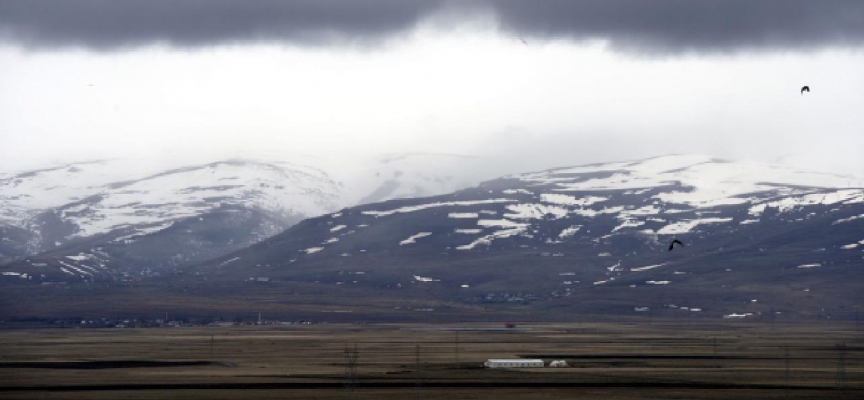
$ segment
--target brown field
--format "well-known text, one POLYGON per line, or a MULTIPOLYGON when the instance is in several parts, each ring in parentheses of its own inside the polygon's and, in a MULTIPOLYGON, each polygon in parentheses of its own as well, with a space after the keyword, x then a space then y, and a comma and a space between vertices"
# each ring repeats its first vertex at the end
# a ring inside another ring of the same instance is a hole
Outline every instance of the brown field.
POLYGON ((134 329, 36 329, 0 331, 0 399, 272 399, 293 398, 316 399, 374 399, 397 398, 445 399, 718 399, 739 398, 786 399, 864 398, 864 328, 851 323, 771 324, 741 321, 707 322, 656 321, 645 322, 598 322, 520 325, 518 330, 484 331, 471 328, 500 328, 498 324, 398 325, 350 325, 346 324, 134 329), (569 368, 491 370, 479 368, 485 359, 513 357, 568 360, 569 368), (346 350, 357 345, 356 376, 346 374, 346 350))

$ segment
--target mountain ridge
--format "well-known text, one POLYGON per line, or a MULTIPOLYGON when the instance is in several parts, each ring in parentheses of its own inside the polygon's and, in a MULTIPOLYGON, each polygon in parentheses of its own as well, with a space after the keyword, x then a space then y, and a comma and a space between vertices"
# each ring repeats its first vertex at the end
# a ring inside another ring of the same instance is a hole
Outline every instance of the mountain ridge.
MULTIPOLYGON (((864 300, 860 288, 864 272, 864 189, 848 187, 849 177, 803 172, 775 166, 719 161, 705 156, 677 155, 635 161, 576 166, 509 175, 447 194, 358 205, 303 220, 283 232, 215 258, 170 269, 171 275, 121 275, 108 280, 86 277, 82 281, 106 285, 118 294, 140 284, 158 293, 175 293, 178 282, 183 282, 182 297, 214 304, 236 301, 237 307, 258 307, 269 303, 273 313, 340 309, 358 318, 384 318, 388 315, 438 315, 457 318, 488 312, 498 315, 530 314, 558 318, 580 314, 690 316, 709 318, 841 318, 864 300), (290 305, 297 293, 311 293, 295 306, 290 305), (667 250, 673 237, 686 245, 667 250)), ((82 270, 95 267, 96 251, 7 265, 4 271, 22 274, 41 269, 32 263, 62 262, 82 270)), ((43 278, 6 277, 21 284, 43 282, 43 278)), ((62 293, 45 289, 45 295, 62 293)))
MULTIPOLYGON (((282 230, 303 218, 322 214, 356 203, 365 198, 385 199, 402 195, 428 195, 452 190, 470 182, 451 180, 452 170, 433 166, 448 162, 447 155, 406 154, 383 168, 378 160, 346 160, 353 166, 328 172, 321 165, 237 158, 163 168, 158 165, 142 165, 136 160, 97 160, 0 175, 0 235, 0 265, 30 256, 59 251, 80 242, 87 242, 96 236, 119 237, 137 232, 136 236, 159 234, 158 227, 209 214, 225 205, 242 208, 261 216, 255 218, 266 232, 244 243, 249 244, 282 230), (424 165, 415 161, 424 157, 432 160, 424 165), (386 193, 378 190, 385 185, 390 185, 386 193), (391 174, 385 178, 379 177, 382 172, 391 174)), ((237 240, 259 228, 250 228, 236 236, 237 240)), ((204 260, 198 257, 177 265, 204 260)), ((210 254, 215 257, 220 252, 215 246, 210 254)))

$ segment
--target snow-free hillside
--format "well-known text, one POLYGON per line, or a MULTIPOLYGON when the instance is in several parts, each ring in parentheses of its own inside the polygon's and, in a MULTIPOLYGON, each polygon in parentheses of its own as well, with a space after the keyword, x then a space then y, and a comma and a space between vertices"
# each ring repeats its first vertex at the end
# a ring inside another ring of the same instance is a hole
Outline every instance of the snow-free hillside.
POLYGON ((281 231, 303 218, 316 216, 364 201, 441 194, 476 184, 469 175, 459 176, 456 172, 480 160, 445 155, 410 154, 384 157, 295 157, 296 161, 227 160, 190 165, 174 162, 170 168, 156 160, 109 160, 75 163, 37 170, 0 174, 0 266, 13 260, 48 252, 58 252, 75 257, 104 245, 131 258, 124 261, 153 266, 173 266, 202 261, 259 241, 281 231), (164 245, 157 251, 143 249, 144 242, 162 243, 169 236, 173 238, 169 251, 164 245))
POLYGON ((451 300, 487 302, 503 294, 558 304, 570 296, 579 296, 585 302, 615 300, 616 312, 673 303, 715 313, 762 312, 775 307, 806 315, 816 308, 854 304, 864 264, 864 186, 855 178, 797 171, 786 168, 724 161, 701 156, 666 156, 641 161, 583 166, 508 176, 448 195, 362 205, 305 221, 261 243, 197 267, 195 272, 212 279, 242 280, 252 277, 371 288, 409 288, 451 300), (668 244, 675 237, 686 244, 668 252, 668 244), (804 305, 802 298, 819 298, 804 305), (749 301, 761 297, 760 303, 749 301))

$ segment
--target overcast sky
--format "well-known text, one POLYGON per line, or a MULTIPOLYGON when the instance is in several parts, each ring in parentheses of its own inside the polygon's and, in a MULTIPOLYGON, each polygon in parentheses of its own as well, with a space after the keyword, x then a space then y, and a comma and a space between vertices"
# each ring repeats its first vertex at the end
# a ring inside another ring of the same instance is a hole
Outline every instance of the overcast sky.
POLYGON ((284 157, 299 153, 320 154, 431 152, 486 156, 495 161, 507 160, 507 172, 680 153, 699 153, 738 160, 785 164, 808 169, 864 175, 864 0, 594 0, 588 1, 278 0, 0 0, 0 173, 62 161, 133 156, 155 158, 284 157), (798 92, 803 85, 810 85, 811 93, 798 92))

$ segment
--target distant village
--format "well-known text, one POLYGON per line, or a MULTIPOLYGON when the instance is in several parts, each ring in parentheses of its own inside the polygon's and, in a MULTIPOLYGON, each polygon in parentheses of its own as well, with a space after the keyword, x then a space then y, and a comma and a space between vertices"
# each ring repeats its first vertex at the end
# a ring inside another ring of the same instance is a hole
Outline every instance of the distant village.
POLYGON ((263 319, 254 320, 242 319, 225 320, 221 319, 147 318, 80 318, 44 319, 33 318, 29 319, 18 319, 6 321, 0 321, 0 327, 7 324, 21 325, 25 324, 43 326, 47 325, 57 327, 80 328, 172 328, 195 327, 222 327, 268 325, 300 325, 323 324, 328 323, 323 321, 299 320, 287 321, 263 319))

